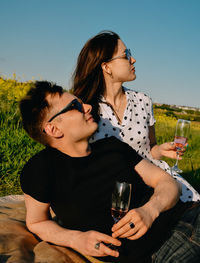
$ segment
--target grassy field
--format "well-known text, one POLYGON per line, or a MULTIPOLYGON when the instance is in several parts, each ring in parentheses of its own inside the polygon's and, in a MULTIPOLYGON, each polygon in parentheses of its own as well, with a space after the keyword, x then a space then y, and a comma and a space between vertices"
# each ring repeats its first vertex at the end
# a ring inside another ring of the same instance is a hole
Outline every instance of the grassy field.
MULTIPOLYGON (((28 159, 44 147, 29 138, 24 131, 21 124, 18 107, 18 101, 26 92, 29 88, 32 82, 20 83, 13 79, 6 80, 0 77, 0 196, 12 194, 22 194, 20 187, 19 180, 20 171, 28 159)), ((200 122, 192 121, 191 128, 191 134, 189 140, 189 147, 183 159, 179 164, 184 171, 183 175, 200 193, 200 122)), ((158 144, 168 141, 173 141, 174 133, 176 122, 176 116, 173 111, 173 115, 167 114, 168 110, 155 107, 156 127, 156 131, 158 144)), ((173 165, 175 161, 170 159, 166 161, 171 165, 173 165)), ((190 112, 191 117, 195 115, 190 112)), ((184 113, 187 118, 189 115, 184 113)), ((179 116, 181 113, 179 110, 179 116)))
MULTIPOLYGON (((189 182, 193 185, 196 190, 200 193, 200 122, 195 121, 191 121, 191 128, 190 135, 188 141, 188 147, 186 152, 183 158, 179 163, 179 167, 183 170, 182 176, 189 182)), ((165 116, 164 112, 155 110, 156 125, 155 123, 156 132, 157 144, 161 144, 167 141, 173 141, 176 123, 177 119, 173 117, 169 117, 165 116)), ((175 165, 175 160, 167 158, 163 159, 171 166, 175 165)), ((184 119, 184 116, 180 117, 184 119)))
POLYGON ((0 77, 0 196, 12 194, 18 194, 22 193, 19 182, 19 175, 22 168, 28 159, 41 149, 43 148, 41 145, 35 142, 28 137, 24 131, 21 124, 18 106, 18 101, 27 91, 30 88, 31 82, 24 83, 20 83, 14 80, 5 80, 0 77))

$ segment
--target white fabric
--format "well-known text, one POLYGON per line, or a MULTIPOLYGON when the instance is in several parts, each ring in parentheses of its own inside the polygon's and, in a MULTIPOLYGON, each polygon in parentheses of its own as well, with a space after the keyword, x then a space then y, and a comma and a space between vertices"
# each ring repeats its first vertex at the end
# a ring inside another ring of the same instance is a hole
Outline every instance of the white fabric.
MULTIPOLYGON (((90 142, 93 142, 100 139, 107 137, 114 136, 123 141, 129 144, 139 154, 144 158, 147 159, 167 172, 172 175, 171 169, 167 163, 161 160, 157 160, 153 158, 150 152, 149 130, 148 126, 153 126, 155 122, 156 122, 154 118, 152 100, 145 94, 128 89, 124 88, 127 100, 127 106, 124 113, 123 119, 121 124, 119 123, 117 118, 111 106, 107 104, 104 98, 101 98, 100 109, 100 116, 99 127, 96 133, 91 137, 90 142)), ((185 202, 186 201, 195 201, 200 200, 200 196, 190 184, 183 178, 177 173, 173 173, 173 177, 181 183, 182 187, 182 191, 181 200, 185 202)))

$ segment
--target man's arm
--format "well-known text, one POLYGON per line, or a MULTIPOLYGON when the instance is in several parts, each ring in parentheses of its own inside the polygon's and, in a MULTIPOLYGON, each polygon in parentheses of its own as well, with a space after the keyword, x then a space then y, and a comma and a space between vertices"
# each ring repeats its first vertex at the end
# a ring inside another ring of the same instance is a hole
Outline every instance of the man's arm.
POLYGON ((154 188, 154 193, 148 202, 143 206, 129 211, 126 216, 121 219, 118 223, 114 225, 112 229, 113 233, 112 236, 115 238, 119 237, 127 238, 133 240, 137 239, 144 235, 151 226, 154 221, 159 215, 162 212, 171 208, 176 204, 179 199, 180 193, 180 188, 178 183, 167 173, 160 168, 156 166, 145 160, 141 160, 135 167, 136 172, 140 175, 145 183, 153 188, 154 188), (134 222, 135 227, 131 230, 129 223, 134 222))
POLYGON ((145 207, 149 207, 149 210, 154 210, 157 215, 156 217, 162 212, 171 208, 176 204, 179 199, 179 197, 181 192, 180 185, 173 179, 174 178, 160 168, 156 166, 145 160, 143 160, 135 166, 135 168, 136 172, 140 175, 145 183, 153 188, 154 188, 154 193, 148 203, 143 206, 145 207))
POLYGON ((110 243, 118 246, 122 243, 116 239, 112 237, 96 231, 90 231, 84 232, 66 229, 60 226, 55 222, 51 220, 50 211, 50 205, 47 203, 43 203, 38 201, 30 196, 31 195, 24 194, 25 198, 26 210, 27 208, 26 220, 27 228, 32 232, 41 238, 42 240, 53 243, 57 245, 68 247, 72 248, 86 255, 95 256, 111 256, 118 257, 119 253, 109 248, 101 243, 99 250, 95 249, 95 244, 99 242, 110 243))

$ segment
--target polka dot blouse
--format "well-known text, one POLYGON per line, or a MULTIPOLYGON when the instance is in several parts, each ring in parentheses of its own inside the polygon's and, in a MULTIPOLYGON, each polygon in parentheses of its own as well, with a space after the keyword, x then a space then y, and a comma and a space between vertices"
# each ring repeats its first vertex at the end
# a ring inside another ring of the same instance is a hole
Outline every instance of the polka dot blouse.
MULTIPOLYGON (((99 127, 96 133, 91 137, 90 142, 93 142, 100 139, 107 137, 114 136, 123 141, 127 143, 140 155, 145 159, 147 159, 167 172, 171 175, 171 169, 167 163, 161 160, 157 160, 153 158, 150 152, 149 127, 154 125, 156 121, 155 122, 153 111, 152 100, 146 95, 142 93, 125 88, 124 89, 126 96, 127 104, 122 121, 119 123, 118 119, 115 114, 111 106, 107 104, 104 98, 101 98, 100 109, 100 116, 99 127)), ((192 201, 200 200, 200 196, 190 184, 177 173, 172 173, 173 177, 177 180, 181 182, 182 186, 182 191, 181 200, 185 202, 186 201, 192 201)))

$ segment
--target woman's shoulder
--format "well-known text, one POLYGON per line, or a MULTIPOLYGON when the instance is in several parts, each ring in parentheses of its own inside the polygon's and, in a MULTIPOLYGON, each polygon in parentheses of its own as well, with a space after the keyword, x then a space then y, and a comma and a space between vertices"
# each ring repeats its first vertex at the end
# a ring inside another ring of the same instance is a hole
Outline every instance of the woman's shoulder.
POLYGON ((124 90, 127 95, 131 97, 129 98, 131 98, 135 100, 137 100, 137 102, 145 101, 146 103, 150 101, 151 101, 151 97, 145 93, 137 91, 133 89, 123 87, 124 90))
POLYGON ((124 91, 128 94, 131 95, 135 95, 137 97, 145 97, 149 98, 151 97, 147 94, 143 92, 140 92, 134 89, 123 87, 124 91))

